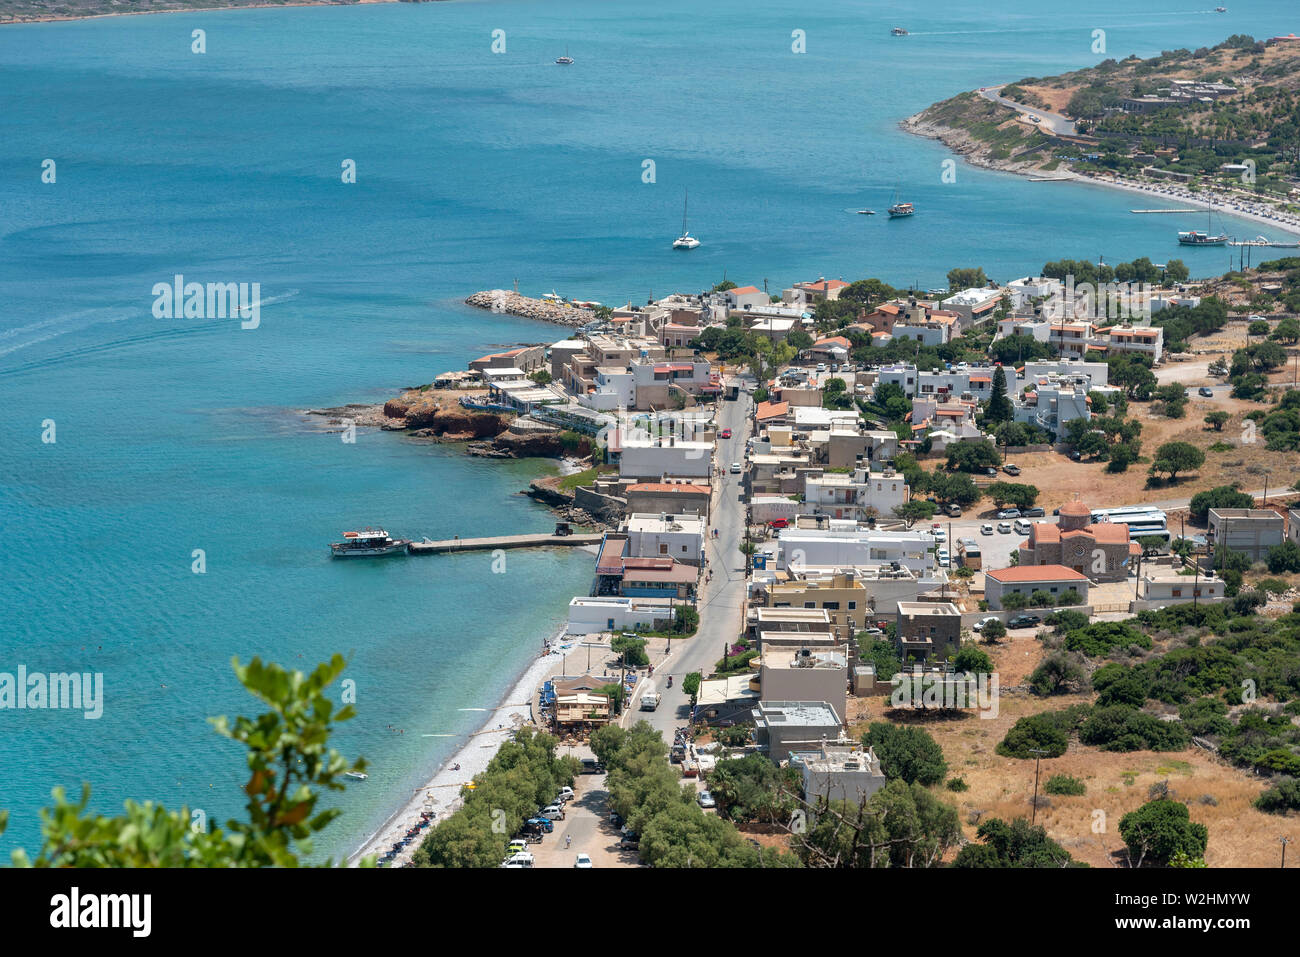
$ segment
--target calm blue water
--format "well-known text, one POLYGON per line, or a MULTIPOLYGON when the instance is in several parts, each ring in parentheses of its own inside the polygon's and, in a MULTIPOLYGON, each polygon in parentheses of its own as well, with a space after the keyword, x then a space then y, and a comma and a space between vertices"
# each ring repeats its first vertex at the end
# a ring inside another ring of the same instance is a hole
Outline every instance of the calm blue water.
MULTIPOLYGON (((0 28, 0 569, 0 669, 104 671, 109 704, 97 723, 61 713, 0 712, 0 805, 15 812, 1 849, 36 843, 36 815, 53 785, 92 780, 104 811, 131 795, 202 807, 218 820, 238 810, 241 759, 204 725, 206 715, 253 710, 228 669, 232 654, 306 666, 337 650, 350 654, 362 717, 339 736, 339 747, 370 758, 376 773, 342 800, 348 812, 325 849, 350 850, 457 744, 482 717, 466 709, 493 705, 591 577, 590 556, 511 553, 505 576, 492 575, 487 557, 332 564, 323 545, 343 529, 371 521, 417 537, 545 529, 552 517, 516 494, 544 463, 485 463, 385 434, 363 432, 354 446, 304 426, 293 410, 384 397, 502 344, 560 339, 562 330, 465 309, 458 301, 474 289, 510 285, 615 303, 731 279, 781 286, 820 275, 937 285, 951 266, 979 265, 1005 279, 1060 257, 1167 258, 1174 253, 1172 218, 1129 216, 1134 197, 1086 187, 1040 184, 960 166, 955 185, 940 182, 943 147, 898 132, 897 120, 960 89, 1096 63, 1091 31, 1104 28, 1110 56, 1213 44, 1234 31, 1264 36, 1296 29, 1288 1, 1237 3, 1223 16, 1176 2, 1073 4, 1023 0, 987 5, 822 2, 809 11, 771 3, 464 2, 180 14, 0 28), (242 331, 233 320, 155 320, 150 289, 180 272, 192 280, 261 283, 261 328, 242 331), (912 222, 856 217, 848 209, 887 206, 896 187, 922 211, 912 222), (673 255, 685 187, 701 249, 673 255), (189 52, 194 28, 207 30, 207 54, 189 52), (340 183, 342 160, 356 160, 358 183, 340 183), (207 574, 189 571, 194 548, 206 550, 207 574), (44 158, 57 161, 57 183, 39 181, 44 158), (807 54, 790 53, 793 30, 806 31, 807 54), (45 419, 57 423, 57 443, 39 441, 45 419), (578 63, 566 70, 550 63, 566 47, 578 63), (490 52, 495 29, 506 31, 506 54, 490 52), (643 159, 656 161, 656 183, 642 183, 643 159)), ((1197 273, 1226 268, 1226 251, 1178 250, 1197 273)))

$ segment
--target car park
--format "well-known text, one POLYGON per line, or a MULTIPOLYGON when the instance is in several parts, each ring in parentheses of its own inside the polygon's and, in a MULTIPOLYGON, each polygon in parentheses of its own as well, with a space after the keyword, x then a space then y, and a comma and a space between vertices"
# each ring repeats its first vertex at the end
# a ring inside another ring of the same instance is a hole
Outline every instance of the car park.
POLYGON ((983 535, 994 535, 994 526, 989 523, 983 523, 980 528, 980 533, 983 535))
POLYGON ((1041 618, 1036 615, 1016 615, 1007 621, 1007 627, 1010 629, 1030 627, 1035 626, 1041 623, 1041 618))
POLYGON ((1010 522, 999 522, 997 528, 998 533, 1003 534, 1008 534, 1012 532, 1012 526, 1010 522))
POLYGON ((1018 508, 1011 508, 1009 509, 1003 509, 996 514, 999 519, 1011 519, 1020 518, 1022 514, 1018 508))

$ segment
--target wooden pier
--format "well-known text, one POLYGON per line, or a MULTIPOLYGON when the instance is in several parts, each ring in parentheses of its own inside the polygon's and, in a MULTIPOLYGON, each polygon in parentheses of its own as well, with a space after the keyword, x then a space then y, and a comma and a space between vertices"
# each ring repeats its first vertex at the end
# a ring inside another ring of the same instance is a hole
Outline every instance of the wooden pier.
POLYGON ((601 544, 603 533, 575 533, 567 535, 541 533, 479 538, 458 538, 450 540, 413 542, 408 545, 409 552, 414 555, 453 553, 457 552, 556 546, 576 547, 601 544))

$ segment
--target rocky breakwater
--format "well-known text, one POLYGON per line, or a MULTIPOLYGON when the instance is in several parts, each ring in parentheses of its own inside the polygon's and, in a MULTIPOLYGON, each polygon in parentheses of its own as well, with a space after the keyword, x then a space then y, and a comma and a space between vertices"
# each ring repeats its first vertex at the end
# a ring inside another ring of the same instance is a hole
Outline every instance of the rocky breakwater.
POLYGON ((596 317, 592 310, 554 302, 526 297, 509 290, 488 290, 474 293, 465 300, 466 304, 494 312, 570 326, 578 327, 593 321, 596 317))

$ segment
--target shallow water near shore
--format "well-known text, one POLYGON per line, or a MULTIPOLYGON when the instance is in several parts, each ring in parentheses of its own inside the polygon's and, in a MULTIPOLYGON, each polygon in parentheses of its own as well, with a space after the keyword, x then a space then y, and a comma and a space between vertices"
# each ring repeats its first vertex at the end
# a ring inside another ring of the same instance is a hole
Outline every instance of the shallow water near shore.
MULTIPOLYGON (((239 811, 243 758, 205 725, 207 715, 257 712, 229 671, 232 654, 306 667, 338 650, 349 655, 361 718, 340 730, 337 747, 371 759, 371 777, 339 799, 346 812, 317 850, 339 857, 375 828, 480 722, 499 700, 592 578, 586 551, 509 552, 505 575, 493 575, 488 555, 331 562, 325 543, 358 524, 383 523, 396 535, 443 537, 547 530, 554 517, 516 492, 552 464, 469 459, 459 450, 363 429, 353 445, 302 421, 297 410, 382 399, 506 343, 559 341, 569 330, 464 308, 464 295, 495 286, 616 303, 733 280, 782 286, 823 275, 938 286, 950 267, 979 265, 999 280, 1035 271, 1048 258, 1185 258, 1195 275, 1227 269, 1228 251, 1179 249, 1175 230, 1204 227, 1203 217, 1131 216, 1135 195, 1019 178, 958 165, 956 184, 941 182, 944 147, 897 130, 898 120, 962 89, 1094 64, 1091 30, 1105 28, 1110 57, 1215 44, 1231 33, 1290 33, 1293 3, 1263 2, 1242 13, 1187 12, 1185 3, 1076 6, 1016 0, 996 12, 968 4, 819 4, 813 9, 726 0, 705 7, 673 1, 648 7, 602 3, 454 3, 216 11, 0 28, 0 399, 0 515, 6 539, 0 557, 0 670, 102 671, 107 703, 99 721, 64 712, 0 713, 0 806, 13 811, 0 851, 34 844, 50 786, 94 782, 96 808, 112 812, 127 796, 203 808, 215 822, 239 811), (192 281, 260 283, 260 323, 152 317, 153 286, 179 274, 192 281), (887 207, 896 188, 919 209, 910 222, 852 215, 852 209, 887 207), (697 251, 673 253, 686 187, 697 251), (207 54, 190 53, 191 30, 207 30, 207 54), (791 53, 792 30, 805 31, 808 53, 791 53), (494 29, 506 30, 507 53, 490 52, 494 29), (346 159, 356 160, 357 183, 340 181, 346 159), (39 179, 45 158, 57 165, 55 184, 39 179), (567 47, 577 63, 565 69, 551 62, 567 47), (655 183, 642 182, 645 159, 655 160, 655 183), (194 549, 203 549, 206 573, 193 573, 194 549), (58 441, 40 441, 48 419, 58 441)), ((1225 219, 1232 232, 1252 236, 1268 228, 1225 219)))

